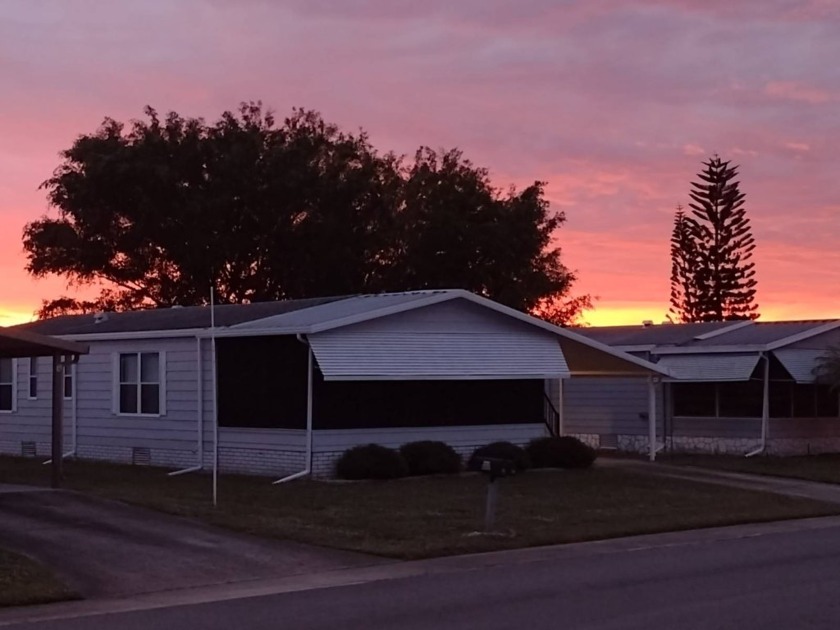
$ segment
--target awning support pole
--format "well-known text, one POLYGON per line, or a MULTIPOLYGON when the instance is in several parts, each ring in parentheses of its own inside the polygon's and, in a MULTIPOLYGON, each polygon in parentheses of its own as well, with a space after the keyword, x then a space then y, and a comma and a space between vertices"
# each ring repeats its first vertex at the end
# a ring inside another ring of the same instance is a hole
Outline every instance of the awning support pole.
POLYGON ((558 421, 557 425, 558 435, 561 436, 565 435, 564 422, 564 378, 557 378, 558 386, 558 396, 557 405, 558 421))
POLYGON ((649 459, 651 462, 655 461, 657 452, 656 445, 656 384, 653 376, 648 377, 648 423, 649 459))
POLYGON ((63 474, 63 391, 64 363, 60 354, 54 354, 52 358, 52 406, 51 429, 51 487, 60 488, 63 474))
POLYGON ((768 434, 769 416, 769 379, 770 357, 769 353, 762 353, 764 360, 763 389, 762 417, 761 426, 761 441, 759 447, 745 455, 745 457, 752 457, 764 452, 766 448, 768 434))
MULTIPOLYGON (((284 483, 310 474, 312 465, 313 437, 313 353, 310 345, 307 342, 308 354, 307 397, 307 414, 306 421, 307 425, 306 442, 305 465, 304 470, 281 478, 272 482, 273 485, 284 483)), ((298 336, 299 341, 306 343, 299 334, 298 336)))

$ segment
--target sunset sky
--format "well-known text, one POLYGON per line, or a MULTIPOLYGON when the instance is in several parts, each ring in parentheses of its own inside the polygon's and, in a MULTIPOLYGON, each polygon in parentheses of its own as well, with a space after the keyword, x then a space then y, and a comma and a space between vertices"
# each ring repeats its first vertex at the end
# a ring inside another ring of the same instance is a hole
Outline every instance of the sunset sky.
POLYGON ((59 163, 58 155, 77 135, 94 131, 106 115, 123 121, 141 116, 144 105, 212 120, 244 100, 260 100, 282 117, 295 106, 320 110, 325 118, 348 130, 365 128, 378 150, 411 153, 421 144, 439 148, 459 147, 476 164, 487 167, 498 187, 544 180, 553 207, 566 213, 567 224, 557 233, 565 264, 579 273, 574 292, 599 296, 590 324, 660 322, 668 310, 669 268, 668 242, 675 205, 688 203, 689 184, 705 159, 714 152, 738 164, 755 237, 759 304, 763 320, 840 317, 840 36, 840 3, 836 0, 508 0, 142 0, 3 0, 0 25, 0 326, 29 319, 42 300, 66 292, 63 278, 32 280, 25 271, 20 237, 24 224, 50 211, 39 185, 59 163))

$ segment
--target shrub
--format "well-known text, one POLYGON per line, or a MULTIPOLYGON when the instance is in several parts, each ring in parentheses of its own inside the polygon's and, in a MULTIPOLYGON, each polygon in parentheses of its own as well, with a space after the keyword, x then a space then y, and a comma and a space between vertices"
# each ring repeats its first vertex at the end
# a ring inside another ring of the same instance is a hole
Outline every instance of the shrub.
POLYGON ((398 451, 376 444, 369 444, 354 447, 344 452, 336 464, 336 473, 339 478, 351 480, 372 479, 392 479, 408 475, 408 467, 404 458, 398 451))
POLYGON ((569 436, 561 436, 559 437, 548 437, 535 439, 530 442, 526 449, 534 468, 589 468, 597 457, 596 451, 576 438, 569 436))
POLYGON ((485 457, 505 459, 513 461, 516 467, 517 471, 523 471, 531 467, 530 459, 527 452, 522 448, 509 442, 504 441, 496 442, 477 448, 473 453, 469 461, 469 470, 481 470, 480 458, 485 457))
POLYGON ((405 444, 399 449, 407 464, 410 475, 447 474, 454 474, 460 472, 462 466, 461 457, 448 445, 439 441, 418 441, 405 444))

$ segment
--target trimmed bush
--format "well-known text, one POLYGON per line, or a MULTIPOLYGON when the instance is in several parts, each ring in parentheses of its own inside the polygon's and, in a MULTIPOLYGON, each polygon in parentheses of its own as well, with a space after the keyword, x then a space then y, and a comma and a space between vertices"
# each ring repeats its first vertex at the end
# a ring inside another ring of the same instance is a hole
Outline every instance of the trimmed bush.
POLYGON ((468 466, 470 470, 480 470, 481 465, 479 460, 483 457, 505 459, 513 461, 516 467, 517 471, 523 471, 531 467, 531 463, 528 453, 522 448, 509 442, 503 441, 499 441, 477 448, 473 453, 469 461, 468 466))
POLYGON ((526 449, 534 468, 574 468, 578 469, 590 467, 597 457, 596 451, 576 438, 569 436, 536 438, 527 445, 526 449))
POLYGON ((453 448, 441 441, 418 441, 405 444, 400 447, 400 452, 407 464, 410 475, 449 474, 455 474, 461 471, 462 463, 461 458, 453 448))
POLYGON ((339 478, 350 480, 373 479, 393 479, 408 475, 408 467, 406 461, 398 451, 376 444, 369 444, 354 447, 344 452, 336 463, 336 473, 339 478))

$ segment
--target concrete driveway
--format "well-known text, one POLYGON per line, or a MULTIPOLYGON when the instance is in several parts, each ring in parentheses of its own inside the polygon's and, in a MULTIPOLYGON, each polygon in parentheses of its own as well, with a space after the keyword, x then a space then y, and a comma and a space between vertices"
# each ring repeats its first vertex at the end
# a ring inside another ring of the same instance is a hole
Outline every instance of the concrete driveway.
POLYGON ((186 519, 72 492, 0 485, 0 546, 26 554, 54 569, 71 587, 87 598, 120 597, 165 590, 288 576, 385 563, 385 559, 348 552, 325 549, 287 541, 276 541, 236 534, 186 519))

